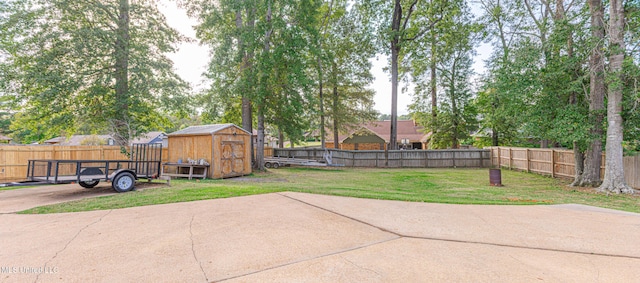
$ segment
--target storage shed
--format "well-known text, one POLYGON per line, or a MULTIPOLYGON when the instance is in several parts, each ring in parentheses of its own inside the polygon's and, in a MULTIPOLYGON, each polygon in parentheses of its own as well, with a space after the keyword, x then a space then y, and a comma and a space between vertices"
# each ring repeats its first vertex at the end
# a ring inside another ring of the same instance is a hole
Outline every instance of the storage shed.
POLYGON ((207 173, 207 178, 226 178, 240 176, 250 174, 252 169, 251 164, 251 134, 243 129, 233 124, 215 124, 211 125, 192 126, 175 132, 168 135, 168 161, 171 163, 188 163, 188 159, 197 160, 203 159, 210 164, 207 173))

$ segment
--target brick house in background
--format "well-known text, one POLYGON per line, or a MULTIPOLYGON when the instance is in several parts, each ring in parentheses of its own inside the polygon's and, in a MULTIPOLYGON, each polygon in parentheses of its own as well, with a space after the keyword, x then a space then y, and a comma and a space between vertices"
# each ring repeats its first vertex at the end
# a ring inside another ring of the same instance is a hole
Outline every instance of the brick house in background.
MULTIPOLYGON (((358 126, 346 135, 339 135, 339 148, 346 150, 383 150, 387 148, 390 140, 390 129, 391 123, 389 120, 381 121, 368 122, 358 126)), ((412 120, 399 120, 397 126, 397 140, 399 148, 404 149, 428 149, 428 141, 431 133, 424 133, 422 126, 418 125, 412 120)), ((326 148, 334 148, 333 135, 329 132, 326 137, 326 148)))

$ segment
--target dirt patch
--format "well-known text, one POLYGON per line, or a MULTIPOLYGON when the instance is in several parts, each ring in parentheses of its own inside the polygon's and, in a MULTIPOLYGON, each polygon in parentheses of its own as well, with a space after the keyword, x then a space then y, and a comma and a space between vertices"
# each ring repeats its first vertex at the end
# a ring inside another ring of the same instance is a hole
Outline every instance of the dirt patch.
MULTIPOLYGON (((112 187, 110 182, 100 182, 96 187, 88 189, 82 187, 77 184, 53 185, 48 185, 0 191, 0 213, 12 213, 40 206, 59 203, 88 198, 118 194, 112 187)), ((167 185, 163 183, 159 183, 137 182, 135 188, 140 191, 165 186, 167 185)))

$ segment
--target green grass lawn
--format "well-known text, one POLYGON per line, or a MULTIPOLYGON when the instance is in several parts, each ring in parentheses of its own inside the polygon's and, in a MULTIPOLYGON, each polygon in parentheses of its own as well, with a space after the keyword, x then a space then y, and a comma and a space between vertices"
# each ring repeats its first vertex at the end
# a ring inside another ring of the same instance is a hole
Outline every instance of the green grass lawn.
POLYGON ((486 204, 515 205, 576 203, 635 212, 640 212, 640 197, 624 195, 608 195, 595 193, 593 189, 575 188, 567 187, 568 181, 521 172, 502 170, 502 187, 489 186, 488 169, 369 169, 349 168, 335 169, 313 168, 283 168, 240 178, 221 180, 171 180, 171 187, 161 186, 157 188, 149 188, 126 193, 34 208, 21 213, 52 213, 97 210, 230 197, 286 191, 379 199, 462 204, 486 204))

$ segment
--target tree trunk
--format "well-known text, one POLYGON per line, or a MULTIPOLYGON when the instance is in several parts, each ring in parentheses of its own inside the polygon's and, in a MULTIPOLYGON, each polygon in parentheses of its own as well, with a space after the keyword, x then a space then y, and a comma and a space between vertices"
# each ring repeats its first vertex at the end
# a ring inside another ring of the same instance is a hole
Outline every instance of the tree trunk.
MULTIPOLYGON (((241 116, 242 118, 242 128, 244 129, 252 135, 251 142, 252 153, 251 156, 252 164, 256 165, 254 152, 253 150, 257 146, 253 144, 252 111, 252 104, 248 89, 244 89, 242 96, 241 116)), ((253 52, 249 52, 244 45, 242 38, 238 32, 239 35, 237 39, 238 41, 238 49, 244 52, 241 72, 243 76, 245 73, 252 68, 251 61, 253 56, 253 52)), ((236 12, 236 27, 239 31, 243 28, 242 15, 241 9, 236 12)), ((247 11, 247 26, 253 27, 254 23, 253 17, 250 13, 248 8, 247 11)))
POLYGON ((129 120, 129 101, 128 76, 129 44, 130 37, 129 32, 129 25, 130 21, 129 16, 129 0, 119 0, 119 12, 117 26, 117 36, 115 46, 115 96, 116 100, 115 105, 115 109, 116 117, 113 117, 114 121, 113 129, 115 142, 122 146, 127 146, 131 135, 129 120))
POLYGON ((321 143, 321 147, 323 150, 326 146, 325 137, 325 120, 324 105, 323 84, 322 66, 320 57, 319 59, 318 57, 319 71, 319 100, 320 106, 319 104, 320 110, 320 127, 321 143))
MULTIPOLYGON (((263 86, 263 97, 259 99, 258 108, 258 141, 256 157, 255 168, 260 171, 264 171, 264 131, 265 127, 264 106, 269 95, 265 94, 269 91, 268 80, 264 79, 261 83, 262 88, 263 86)), ((270 37, 272 32, 271 25, 272 12, 271 7, 272 2, 268 0, 267 2, 266 23, 269 28, 265 32, 264 52, 267 57, 270 52, 270 37)), ((262 78, 268 76, 268 74, 261 74, 262 78)))
POLYGON ((332 96, 333 118, 333 132, 334 148, 339 150, 339 120, 338 122, 339 114, 339 102, 337 80, 337 64, 334 62, 332 65, 332 76, 333 92, 332 96))
POLYGON ((400 0, 395 0, 392 23, 392 31, 393 37, 391 43, 391 75, 392 91, 390 136, 390 149, 394 150, 398 149, 397 142, 397 109, 398 87, 398 62, 400 50, 399 40, 400 42, 400 25, 402 17, 402 8, 400 0))
POLYGON ((432 126, 431 126, 433 134, 437 129, 437 84, 436 80, 437 78, 436 57, 435 59, 436 52, 435 33, 431 31, 432 35, 431 50, 430 75, 430 84, 431 100, 431 104, 432 126))
POLYGON ((588 4, 591 12, 591 33, 594 44, 592 47, 589 62, 590 78, 589 111, 590 121, 592 121, 591 138, 590 144, 585 154, 585 159, 584 170, 579 181, 576 185, 581 186, 596 187, 601 184, 601 177, 600 172, 602 160, 602 137, 603 133, 602 124, 604 120, 603 109, 604 111, 605 81, 605 71, 603 57, 604 41, 605 37, 604 22, 604 10, 602 0, 590 0, 588 4))
POLYGON ((337 125, 334 119, 333 126, 333 132, 334 132, 333 136, 334 146, 335 149, 340 149, 339 144, 338 126, 337 125))
MULTIPOLYGON (((251 86, 248 86, 242 89, 242 128, 251 134, 251 162, 255 167, 257 163, 255 162, 256 158, 254 149, 257 147, 253 142, 253 108, 250 95, 253 92, 250 90, 251 86)), ((246 76, 246 72, 251 70, 253 67, 252 63, 254 54, 252 48, 245 46, 239 31, 238 31, 238 49, 243 53, 241 75, 246 76)), ((245 10, 247 14, 246 27, 253 29, 255 22, 255 7, 251 7, 247 6, 245 10)), ((236 28, 240 31, 243 27, 242 18, 242 11, 238 10, 236 13, 236 28)))
POLYGON ((549 140, 544 139, 540 141, 540 147, 543 148, 548 148, 549 146, 549 140))
POLYGON ((496 127, 492 128, 492 146, 499 146, 499 141, 498 132, 496 128, 494 128, 496 127))
POLYGON ((322 60, 323 42, 324 36, 326 33, 326 26, 332 13, 332 10, 334 2, 331 0, 329 8, 322 21, 321 29, 322 29, 321 35, 323 39, 321 39, 318 45, 320 50, 320 52, 317 59, 318 63, 319 89, 320 124, 321 146, 322 149, 326 148, 325 131, 326 131, 325 126, 324 98, 323 87, 323 67, 322 60))
POLYGON ((573 186, 579 186, 582 176, 584 169, 584 154, 580 149, 578 143, 574 141, 573 144, 574 157, 575 171, 575 175, 574 182, 570 185, 573 186))
POLYGON ((454 60, 451 73, 451 85, 450 96, 452 107, 452 124, 453 128, 452 139, 452 149, 459 149, 458 132, 458 127, 459 123, 458 118, 458 112, 455 92, 456 92, 455 84, 456 74, 457 76, 456 67, 457 60, 454 60))
POLYGON ((261 171, 265 171, 264 164, 264 114, 262 104, 258 108, 258 124, 257 143, 256 162, 254 166, 257 170, 261 171))
POLYGON ((623 87, 622 76, 622 66, 624 58, 624 41, 623 37, 624 17, 624 6, 622 0, 610 0, 610 21, 609 25, 610 45, 610 57, 609 57, 611 77, 609 87, 607 113, 608 129, 607 127, 605 176, 602 184, 597 191, 620 193, 634 193, 634 190, 627 185, 624 178, 622 140, 623 142, 623 120, 621 116, 622 106, 623 87))
POLYGON ((278 148, 284 148, 284 134, 282 130, 278 130, 278 148))

